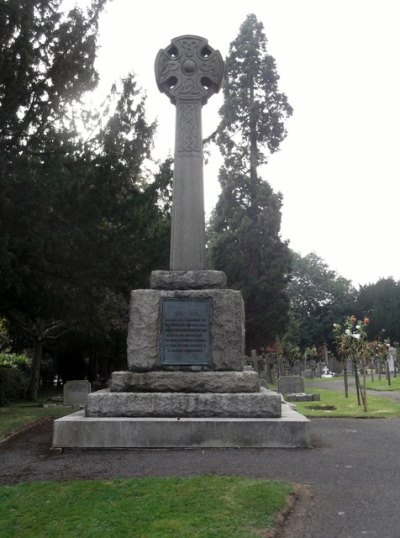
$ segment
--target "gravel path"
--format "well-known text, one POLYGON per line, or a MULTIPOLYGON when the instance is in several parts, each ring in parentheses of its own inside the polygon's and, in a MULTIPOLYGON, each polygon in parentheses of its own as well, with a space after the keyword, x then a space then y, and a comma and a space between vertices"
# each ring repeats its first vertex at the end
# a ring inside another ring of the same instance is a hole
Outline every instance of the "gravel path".
POLYGON ((146 476, 188 476, 206 474, 235 475, 284 480, 309 486, 304 491, 311 491, 312 498, 298 504, 282 535, 286 538, 312 538, 361 537, 398 538, 400 534, 400 469, 399 465, 400 419, 359 420, 353 419, 323 419, 312 420, 314 449, 272 449, 118 450, 67 450, 61 453, 51 450, 52 421, 48 420, 0 445, 0 484, 13 484, 24 481, 86 479, 146 476))

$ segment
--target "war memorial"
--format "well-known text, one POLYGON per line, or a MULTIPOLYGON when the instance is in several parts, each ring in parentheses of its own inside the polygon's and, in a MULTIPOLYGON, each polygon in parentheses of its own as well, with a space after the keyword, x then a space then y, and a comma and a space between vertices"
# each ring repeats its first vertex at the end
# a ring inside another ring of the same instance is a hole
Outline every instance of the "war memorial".
POLYGON ((176 108, 176 119, 170 271, 152 271, 149 289, 132 290, 130 300, 127 352, 128 371, 113 372, 109 389, 88 393, 86 409, 55 420, 52 446, 62 448, 275 447, 310 447, 310 422, 284 402, 279 394, 262 387, 257 372, 244 368, 244 307, 241 292, 227 288, 227 277, 223 272, 207 270, 205 264, 205 236, 201 113, 209 98, 220 89, 223 78, 223 61, 221 55, 200 36, 186 35, 172 40, 169 46, 159 51, 155 65, 156 79, 159 90, 165 94, 176 108))

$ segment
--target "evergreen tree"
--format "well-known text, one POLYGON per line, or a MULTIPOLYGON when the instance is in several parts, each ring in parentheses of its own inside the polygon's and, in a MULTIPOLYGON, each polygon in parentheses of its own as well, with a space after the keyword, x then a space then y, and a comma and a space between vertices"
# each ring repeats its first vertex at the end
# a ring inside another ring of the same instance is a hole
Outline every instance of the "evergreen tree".
POLYGON ((278 150, 287 133, 283 121, 291 115, 293 111, 284 93, 280 92, 278 88, 279 77, 274 58, 267 53, 267 40, 262 23, 258 21, 254 14, 249 14, 241 26, 238 37, 231 43, 229 54, 225 62, 224 103, 220 111, 221 121, 217 131, 217 142, 228 164, 231 156, 237 163, 243 161, 242 170, 256 182, 257 176, 257 167, 267 161, 268 154, 278 150))
POLYGON ((280 239, 281 211, 281 194, 275 194, 269 184, 258 175, 259 166, 267 162, 268 154, 277 151, 286 134, 283 121, 293 113, 285 95, 278 90, 278 76, 274 59, 266 52, 267 42, 262 23, 253 15, 249 15, 241 26, 238 37, 232 42, 225 66, 224 103, 220 111, 221 120, 215 138, 224 158, 224 162, 219 175, 221 193, 210 222, 209 237, 209 250, 211 265, 226 272, 231 286, 242 291, 246 307, 246 345, 248 350, 271 343, 277 335, 282 334, 286 326, 289 303, 286 287, 289 278, 291 257, 287 244, 280 239))
POLYGON ((10 323, 15 346, 31 347, 33 356, 32 375, 28 396, 34 399, 37 392, 43 348, 51 342, 74 333, 73 340, 82 342, 94 357, 99 349, 105 354, 119 342, 124 346, 128 289, 146 285, 150 269, 167 267, 169 219, 168 212, 168 182, 171 176, 170 163, 163 164, 154 182, 149 184, 144 164, 150 153, 155 125, 146 123, 144 98, 138 91, 134 77, 130 74, 109 98, 110 113, 82 111, 82 120, 75 107, 84 92, 94 89, 98 78, 94 67, 98 18, 105 0, 94 0, 86 13, 77 8, 64 15, 61 10, 62 4, 59 0, 0 0, 0 312, 10 323), (80 136, 74 125, 84 122, 86 130, 85 137, 80 136), (166 200, 165 207, 160 206, 159 198, 166 200))

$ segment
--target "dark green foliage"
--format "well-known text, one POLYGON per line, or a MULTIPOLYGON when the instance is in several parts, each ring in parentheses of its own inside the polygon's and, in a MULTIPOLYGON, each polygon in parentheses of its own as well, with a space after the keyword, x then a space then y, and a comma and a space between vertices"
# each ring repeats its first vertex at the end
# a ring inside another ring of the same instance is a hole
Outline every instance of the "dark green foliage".
POLYGON ((255 175, 255 168, 267 160, 267 154, 277 151, 287 134, 284 125, 284 120, 292 114, 292 108, 289 104, 285 95, 278 88, 279 77, 274 58, 267 53, 267 39, 264 33, 263 23, 259 22, 254 14, 249 14, 241 27, 238 37, 231 43, 229 54, 225 63, 225 70, 224 103, 221 109, 221 123, 218 129, 218 144, 225 158, 232 156, 236 161, 240 161, 244 158, 243 166, 245 171, 250 163, 255 175))
MULTIPOLYGON (((281 198, 275 194, 266 182, 259 180, 257 188, 251 195, 252 205, 248 205, 235 198, 235 190, 223 189, 210 223, 209 248, 211 263, 217 269, 225 271, 228 277, 229 286, 242 292, 245 303, 247 349, 254 349, 272 343, 277 335, 282 334, 286 326, 289 303, 285 290, 288 282, 290 267, 290 254, 287 244, 279 238, 281 198)), ((248 185, 245 176, 239 176, 237 191, 243 193, 248 185)), ((232 173, 230 180, 237 177, 232 173)))
POLYGON ((370 321, 368 328, 368 334, 371 339, 389 339, 391 343, 400 341, 400 283, 391 277, 379 279, 376 283, 362 286, 359 291, 356 308, 356 314, 361 317, 367 316, 370 321))
POLYGON ((24 398, 25 396, 29 381, 29 376, 27 371, 13 368, 0 367, 0 406, 4 406, 10 403, 24 398))
POLYGON ((228 276, 229 285, 242 291, 246 307, 246 349, 256 348, 273 342, 275 337, 283 332, 287 323, 288 299, 285 289, 288 281, 290 269, 290 254, 287 244, 280 239, 281 209, 281 195, 273 192, 269 184, 258 176, 257 167, 266 161, 266 152, 275 152, 286 135, 283 120, 293 112, 284 95, 277 90, 278 79, 274 59, 266 53, 266 38, 263 32, 263 26, 254 15, 249 15, 241 27, 238 37, 231 45, 229 55, 226 61, 226 83, 224 89, 224 103, 220 111, 221 121, 216 134, 216 141, 224 157, 224 163, 219 175, 222 191, 211 219, 209 233, 209 247, 210 261, 214 268, 225 271, 228 276))
POLYGON ((43 349, 53 353, 55 339, 72 335, 84 343, 79 353, 94 356, 114 356, 124 348, 128 291, 133 288, 147 285, 150 269, 167 267, 169 222, 168 209, 168 183, 171 174, 170 163, 165 163, 151 186, 143 164, 150 154, 155 125, 146 123, 144 97, 139 93, 133 75, 128 75, 119 87, 115 87, 104 110, 78 112, 76 105, 83 92, 93 89, 97 81, 94 65, 98 19, 104 0, 94 1, 86 14, 76 8, 64 16, 60 10, 60 2, 55 0, 27 0, 20 2, 0 0, 0 284, 0 313, 8 319, 15 348, 31 348, 33 358, 30 396, 35 398, 43 349), (85 126, 85 137, 80 136, 76 127, 79 123, 85 126))
POLYGON ((98 77, 94 67, 96 35, 99 14, 106 0, 95 0, 86 15, 78 8, 72 9, 66 17, 60 10, 61 0, 1 0, 0 8, 0 153, 5 160, 23 149, 33 152, 43 142, 43 137, 50 134, 55 123, 61 122, 68 110, 68 105, 80 97, 82 92, 95 88, 98 77))
POLYGON ((293 253, 293 265, 292 278, 288 288, 291 306, 291 320, 290 329, 291 339, 303 349, 314 345, 319 346, 325 343, 331 343, 333 323, 339 322, 347 315, 353 311, 356 297, 356 291, 349 281, 338 275, 320 258, 314 252, 302 257, 298 253, 293 253))

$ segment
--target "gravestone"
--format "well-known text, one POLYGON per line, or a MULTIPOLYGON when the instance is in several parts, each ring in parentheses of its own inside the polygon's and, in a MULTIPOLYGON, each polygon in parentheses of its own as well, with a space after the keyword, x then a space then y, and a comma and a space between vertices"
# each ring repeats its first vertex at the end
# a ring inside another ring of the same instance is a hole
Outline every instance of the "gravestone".
POLYGON ((244 307, 241 292, 227 288, 226 274, 205 269, 205 236, 203 186, 203 156, 201 122, 201 110, 211 96, 220 90, 223 76, 222 56, 200 36, 187 35, 176 38, 158 53, 155 66, 156 80, 160 91, 166 94, 176 109, 176 124, 170 265, 170 271, 153 271, 150 278, 150 288, 131 291, 127 347, 128 371, 113 373, 109 390, 98 391, 89 395, 84 415, 76 415, 56 421, 53 440, 54 446, 107 447, 182 447, 275 446, 288 447, 309 445, 309 421, 282 403, 280 395, 261 386, 258 373, 244 369, 244 307))
POLYGON ((278 392, 282 394, 286 401, 294 402, 299 401, 299 402, 310 401, 319 401, 321 396, 317 393, 305 393, 304 388, 304 380, 302 376, 294 375, 292 376, 283 376, 278 379, 278 392))
POLYGON ((397 353, 397 351, 395 347, 390 346, 387 353, 387 367, 390 373, 390 374, 394 374, 395 370, 395 364, 397 353))
POLYGON ((283 376, 278 379, 278 392, 282 394, 300 393, 304 393, 304 379, 300 376, 283 376))
POLYGON ((86 405, 88 395, 91 391, 91 386, 88 380, 72 380, 65 383, 63 387, 63 401, 64 405, 69 406, 75 406, 77 407, 86 405))

